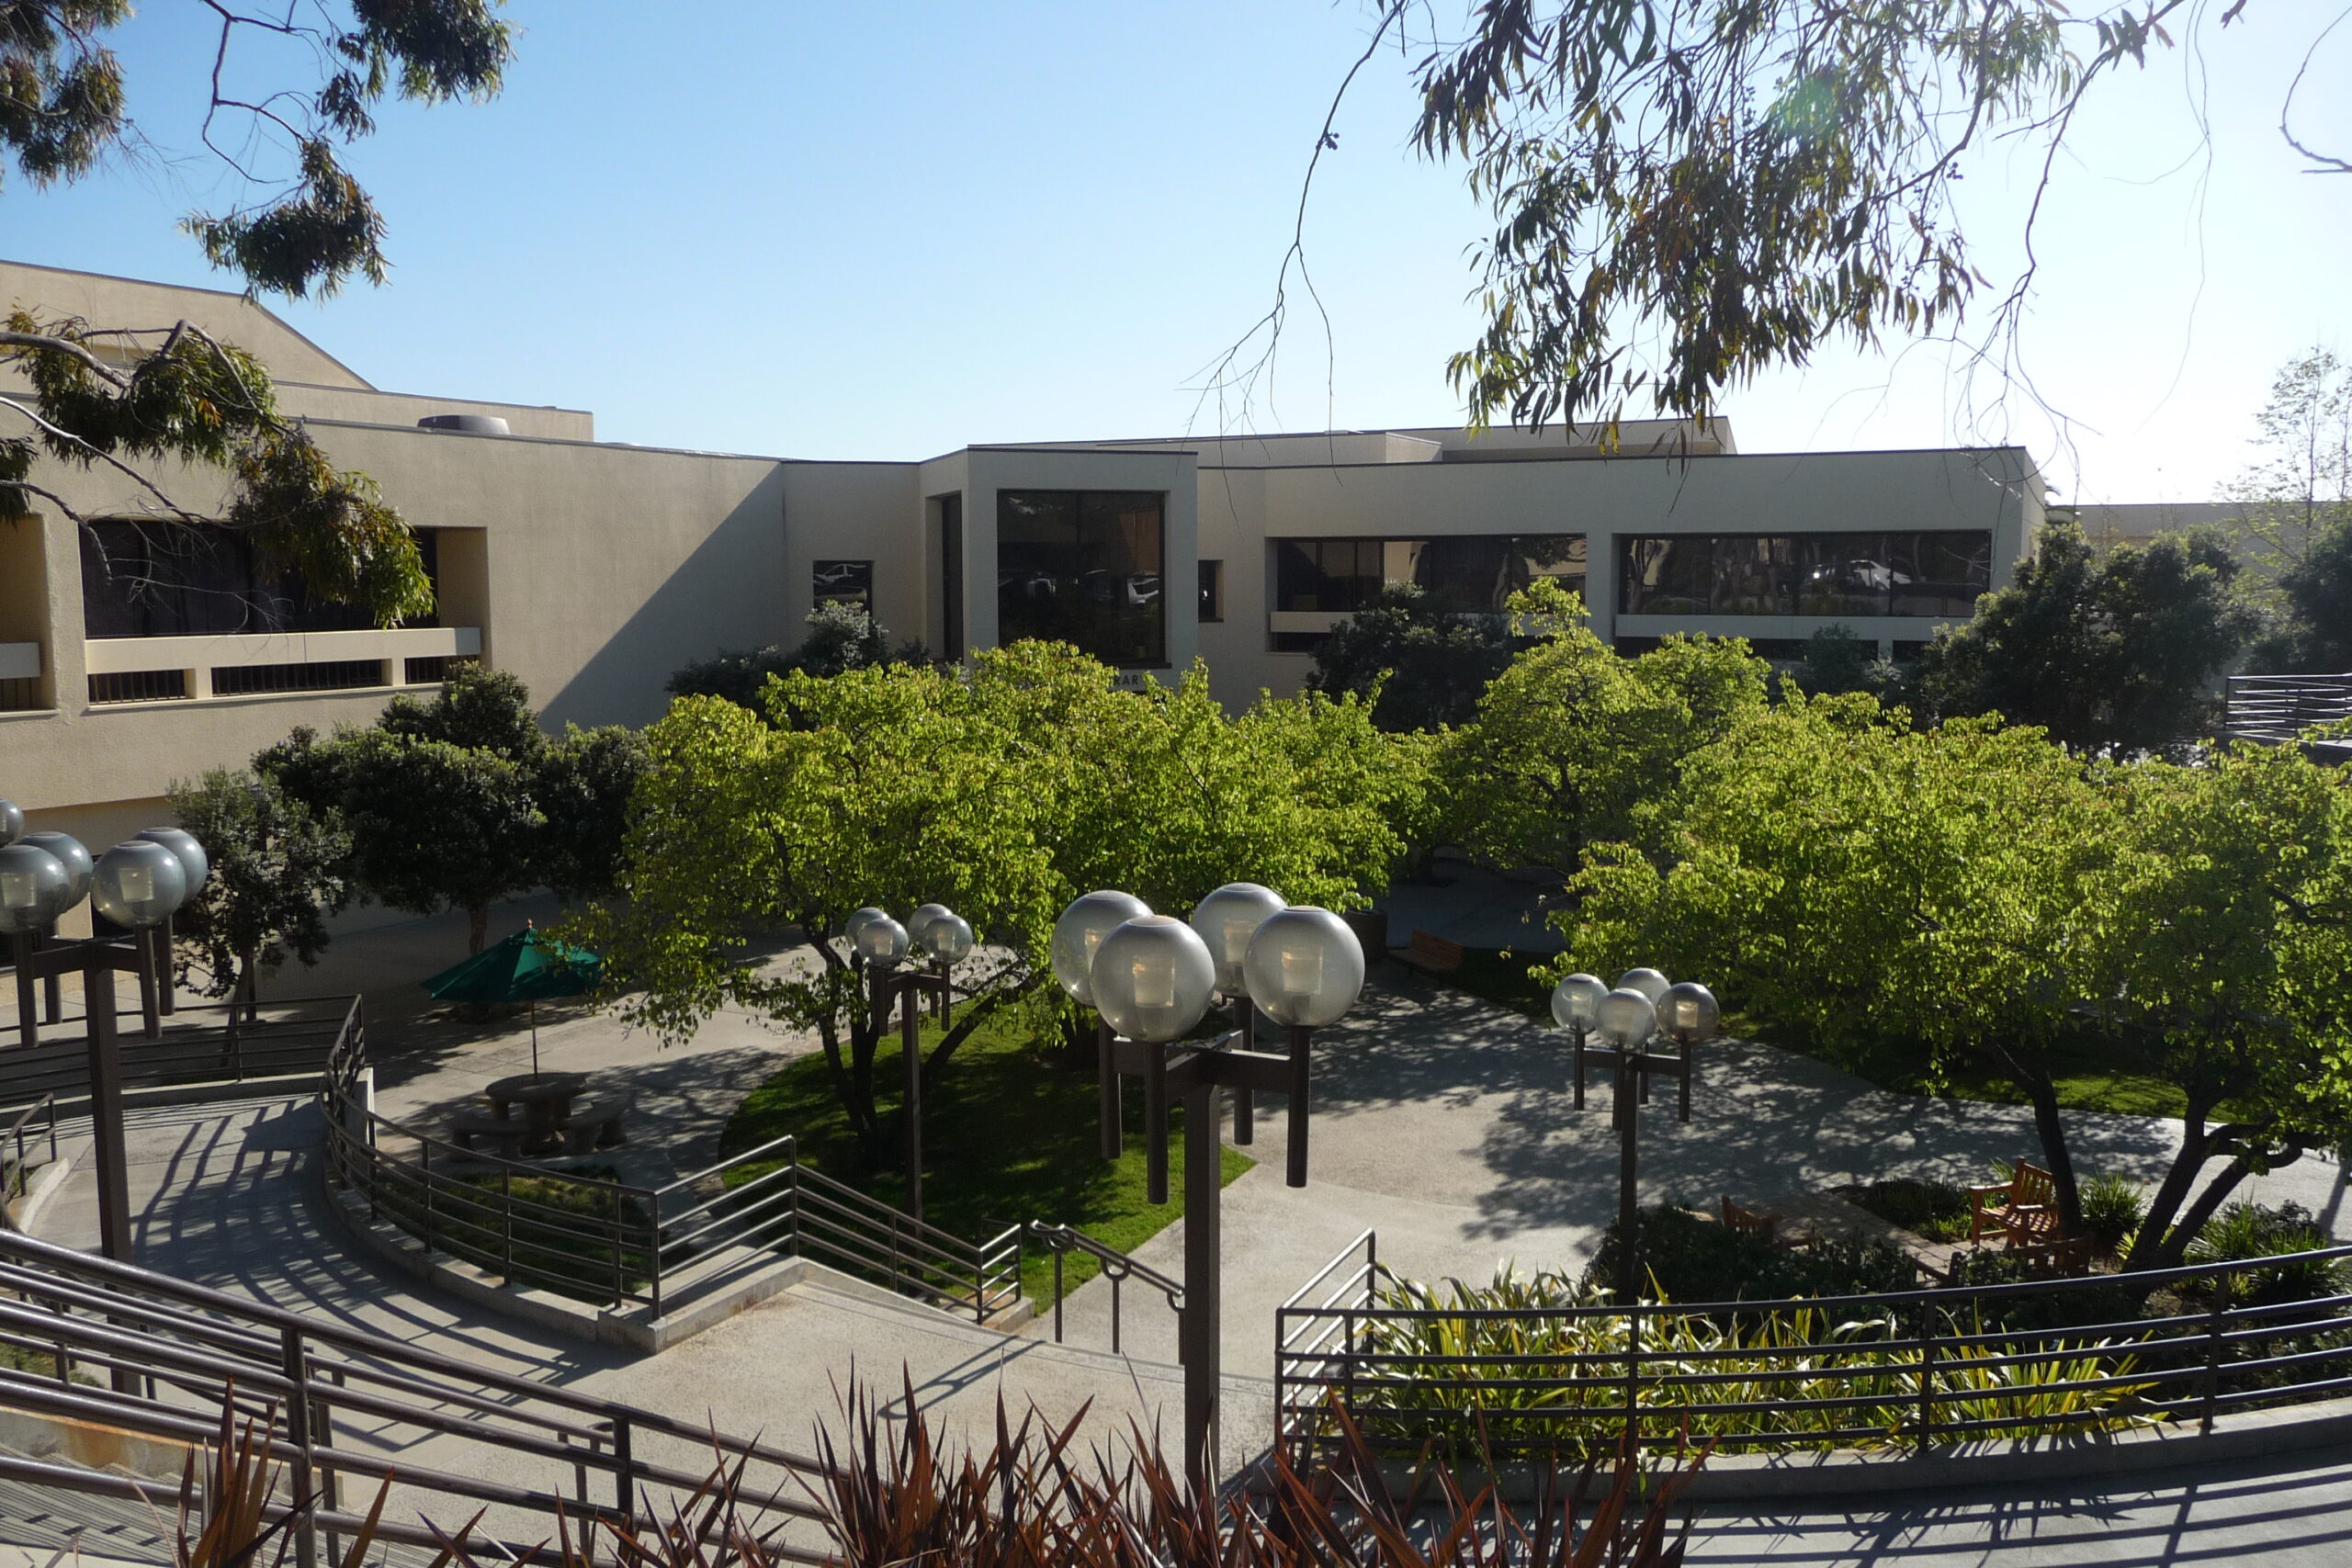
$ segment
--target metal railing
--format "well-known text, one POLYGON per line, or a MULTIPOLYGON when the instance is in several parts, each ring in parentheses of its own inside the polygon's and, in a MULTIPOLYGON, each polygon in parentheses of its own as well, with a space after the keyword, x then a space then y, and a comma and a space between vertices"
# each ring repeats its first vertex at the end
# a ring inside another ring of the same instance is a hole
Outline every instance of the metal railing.
POLYGON ((2238 675, 2228 678, 2226 727, 2232 738, 2278 745, 2291 742, 2300 732, 2312 725, 2352 717, 2352 672, 2339 674, 2270 676, 2238 675))
POLYGON ((1381 1272, 1367 1232, 1361 1262, 1317 1305, 1301 1302, 1355 1256, 1351 1247, 1275 1314, 1277 1439, 1303 1450, 1329 1439, 1335 1403, 1377 1444, 1412 1453, 1429 1442, 1476 1452, 1605 1452, 1622 1441, 1631 1417, 1646 1445, 1712 1438, 1726 1450, 1899 1448, 1981 1438, 2021 1438, 2193 1421, 2205 1431, 2222 1412, 2352 1393, 2352 1294, 2340 1293, 2352 1247, 2209 1266, 1870 1296, 1706 1304, 1502 1308, 1399 1303, 1400 1292, 1378 1290, 1381 1272))
MULTIPOLYGON (((719 1434, 710 1427, 483 1369, 442 1355, 13 1234, 0 1233, 0 1342, 39 1359, 49 1374, 0 1367, 0 1404, 62 1422, 85 1422, 201 1452, 218 1438, 224 1412, 240 1427, 250 1420, 281 1471, 273 1517, 290 1514, 300 1564, 313 1568, 322 1538, 330 1562, 341 1557, 340 1540, 360 1529, 381 1485, 393 1487, 376 1539, 412 1547, 435 1546, 427 1519, 484 1557, 552 1562, 560 1514, 575 1540, 603 1521, 668 1527, 707 1477, 725 1468, 745 1514, 775 1529, 775 1554, 791 1562, 823 1562, 823 1469, 814 1459, 766 1442, 719 1434)), ((175 1484, 0 1455, 0 1478, 169 1504, 175 1484)))
POLYGON ((1180 1360, 1182 1357, 1184 1284, 1129 1256, 1065 1224, 1032 1220, 1025 1228, 1027 1237, 1048 1249, 1052 1255, 1054 1285, 1053 1337, 1055 1343, 1064 1342, 1064 1304, 1065 1258, 1074 1251, 1096 1259, 1102 1277, 1109 1280, 1111 1294, 1111 1351, 1123 1355, 1123 1286, 1129 1278, 1159 1291, 1177 1319, 1180 1360))
POLYGON ((17 1111, 6 1128, 0 1128, 0 1139, 8 1146, 0 1155, 0 1193, 9 1200, 24 1196, 28 1190, 30 1168, 26 1152, 28 1132, 35 1119, 45 1115, 48 1162, 52 1163, 58 1158, 57 1115, 55 1095, 47 1093, 17 1111))
POLYGON ((657 1188, 606 1180, 462 1148, 426 1129, 376 1113, 366 1086, 364 1019, 356 1001, 325 1077, 328 1180, 366 1201, 371 1216, 390 1222, 425 1245, 497 1273, 504 1280, 621 1309, 640 1305, 656 1319, 729 1274, 728 1265, 749 1252, 806 1257, 985 1323, 1020 1300, 1020 1226, 976 1243, 924 1223, 798 1162, 795 1138, 778 1138, 657 1188))
MULTIPOLYGON (((244 1002, 177 1007, 162 1039, 150 1041, 125 1032, 120 1047, 124 1088, 130 1089, 322 1075, 357 998, 351 997, 327 997, 272 1004, 257 1022, 243 1017, 244 1002)), ((0 1049, 0 1108, 36 1103, 47 1095, 73 1100, 88 1093, 88 1046, 76 1038, 0 1049)))

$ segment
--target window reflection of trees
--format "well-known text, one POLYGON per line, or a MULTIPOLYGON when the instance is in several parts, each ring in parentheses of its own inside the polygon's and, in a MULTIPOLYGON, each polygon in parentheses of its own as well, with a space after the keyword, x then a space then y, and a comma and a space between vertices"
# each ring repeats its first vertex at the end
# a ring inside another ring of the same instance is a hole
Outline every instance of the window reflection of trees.
POLYGON ((1992 536, 1987 531, 1628 536, 1619 541, 1620 611, 1631 615, 1796 615, 1833 616, 1912 616, 1967 615, 1990 585, 1992 536))
POLYGON ((1457 535, 1412 539, 1351 537, 1275 540, 1275 610, 1291 613, 1351 614, 1370 603, 1387 586, 1409 583, 1419 586, 1442 613, 1480 614, 1499 611, 1510 596, 1546 576, 1580 593, 1586 578, 1586 540, 1582 535, 1457 535))
POLYGON ((998 553, 999 641, 1037 639, 1070 642, 1096 658, 1119 665, 1156 665, 1165 662, 1164 497, 1157 492, 1007 491, 1000 493, 998 553))

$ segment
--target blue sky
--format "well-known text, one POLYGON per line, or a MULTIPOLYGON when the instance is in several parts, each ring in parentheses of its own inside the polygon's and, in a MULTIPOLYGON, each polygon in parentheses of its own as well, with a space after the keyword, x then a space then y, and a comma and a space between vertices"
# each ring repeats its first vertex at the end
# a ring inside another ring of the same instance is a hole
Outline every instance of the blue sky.
MULTIPOLYGON (((1212 431, 1227 417, 1198 403, 1197 375, 1266 308, 1312 137, 1364 33, 1357 0, 831 5, 513 0, 524 35, 505 95, 492 105, 390 110, 352 161, 390 217, 393 282, 284 313, 380 387, 594 409, 606 439, 808 457, 917 457, 971 442, 1212 431)), ((2112 84, 2085 117, 2043 215, 2041 283, 2022 347, 2042 401, 1955 375, 1948 350, 1837 354, 1731 393, 1724 405, 1746 450, 1907 446, 1977 438, 2024 441, 2065 492, 2088 500, 2200 500, 2248 458, 2252 418, 2279 362, 2317 341, 2352 354, 2352 176, 2304 175, 2275 130, 2280 95, 2327 11, 2280 4, 2112 84), (2199 149, 2198 102, 2211 123, 2211 155, 2199 149)), ((1482 221, 1456 171, 1420 163, 1406 146, 1412 101, 1393 51, 1358 80, 1308 214, 1309 260, 1334 321, 1330 360, 1310 312, 1296 311, 1264 429, 1442 423, 1461 417, 1442 361, 1476 333, 1465 252, 1482 221)), ((156 0, 118 39, 153 153, 64 191, 0 190, 0 254, 22 260, 221 287, 173 220, 236 195, 188 152, 209 39, 200 6, 156 0)), ((2352 148, 2352 26, 2321 52, 2297 117, 2308 141, 2352 148)), ((2010 231, 2031 171, 1992 163, 1971 172, 1971 214, 2010 231)), ((2013 248, 1984 242, 1985 270, 2006 280, 2013 248)))

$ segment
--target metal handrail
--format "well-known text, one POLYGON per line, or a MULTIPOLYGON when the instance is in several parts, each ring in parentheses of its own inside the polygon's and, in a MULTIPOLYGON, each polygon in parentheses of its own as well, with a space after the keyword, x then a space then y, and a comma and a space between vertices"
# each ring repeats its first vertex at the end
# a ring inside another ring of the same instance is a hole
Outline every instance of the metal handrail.
POLYGON ((53 1093, 45 1093, 38 1100, 24 1107, 0 1134, 13 1147, 13 1157, 7 1160, 5 1174, 6 1197, 23 1197, 28 1190, 28 1168, 25 1156, 25 1135, 28 1125, 37 1114, 46 1110, 49 1164, 58 1159, 56 1100, 53 1093))
MULTIPOLYGON (((343 1033, 341 1021, 356 998, 339 996, 295 999, 274 1005, 280 1010, 331 1005, 334 1014, 317 1017, 278 1017, 260 1024, 238 1023, 234 1009, 196 1004, 175 1010, 174 1028, 158 1040, 126 1038, 121 1045, 125 1087, 244 1080, 256 1076, 297 1076, 322 1071, 343 1033), (227 1011, 230 1020, 219 1028, 187 1028, 184 1020, 207 1011, 227 1011)), ((38 1103, 46 1095, 78 1098, 87 1092, 87 1053, 84 1040, 47 1040, 0 1051, 0 1109, 38 1103)))
MULTIPOLYGON (((4 1305, 12 1337, 56 1351, 56 1379, 0 1371, 8 1405, 192 1445, 209 1444, 224 1411, 254 1422, 269 1453, 283 1464, 301 1562, 315 1563, 318 1536, 352 1533, 361 1521, 343 1509, 339 1480, 388 1478, 448 1509, 439 1523, 452 1529, 489 1503, 537 1517, 519 1542, 476 1538, 524 1562, 551 1535, 554 1517, 669 1520, 717 1468, 729 1471, 746 1504, 808 1526, 821 1522, 822 1464, 805 1455, 684 1420, 462 1362, 424 1349, 26 1237, 0 1234, 0 1270, 14 1299, 4 1305), (654 1437, 711 1453, 711 1466, 684 1470, 637 1450, 654 1437), (477 1458, 436 1452, 432 1469, 413 1461, 419 1443, 438 1438, 478 1445, 477 1458), (607 1503, 562 1483, 601 1472, 613 1483, 607 1503), (538 1462, 525 1481, 488 1479, 493 1467, 514 1475, 517 1458, 538 1462), (72 1382, 76 1365, 110 1372, 109 1385, 72 1382)), ((30 1477, 42 1484, 74 1486, 96 1473, 68 1467, 30 1477)), ((382 1539, 430 1545, 429 1536, 388 1520, 382 1539)), ((781 1543, 784 1557, 816 1562, 820 1553, 781 1543)))
POLYGON ((1054 1277, 1053 1338, 1057 1344, 1064 1342, 1064 1258, 1073 1250, 1096 1258, 1102 1276, 1110 1281, 1112 1300, 1111 1348, 1113 1354, 1123 1354, 1123 1285, 1131 1277, 1159 1290, 1178 1322, 1181 1361, 1185 1291, 1182 1282, 1155 1269, 1132 1256, 1110 1247, 1066 1224, 1033 1220, 1022 1228, 1028 1236, 1052 1252, 1054 1277))
MULTIPOLYGON (((2079 1432, 2132 1420, 2196 1420, 2207 1430, 2221 1407, 2312 1398, 2352 1386, 2352 1292, 2244 1305, 2233 1282, 2299 1266, 2352 1264, 2350 1245, 2272 1257, 2120 1274, 1856 1296, 1759 1302, 1506 1308, 1397 1305, 1365 1295, 1308 1306, 1298 1303, 1349 1258, 1335 1258, 1276 1313, 1276 1425, 1283 1441, 1324 1441, 1326 1412, 1335 1401, 1363 1428, 1410 1445, 1454 1435, 1466 1440, 1613 1443, 1644 1409, 1643 1442, 1676 1441, 1685 1428, 1732 1448, 1805 1447, 1835 1442, 2079 1432), (2121 1317, 2092 1302, 2089 1321, 1986 1329, 1985 1308, 2021 1302, 2057 1303, 2120 1289, 2141 1300, 2169 1291, 2188 1303, 2155 1316, 2121 1317), (1656 1332, 1671 1322, 1796 1321, 1801 1313, 1836 1331, 1772 1344, 1697 1343, 1656 1332), (1450 1325, 1454 1351, 1382 1344, 1395 1332, 1437 1322, 1450 1325), (1874 1426, 1803 1426, 1792 1415, 1862 1413, 1874 1426), (1499 1348, 1481 1348, 1482 1326, 1510 1336, 1499 1348)), ((1363 1269, 1339 1288, 1351 1295, 1363 1269)))
POLYGON ((459 1147, 426 1129, 362 1106, 358 1088, 365 1050, 364 1021, 356 1000, 331 1055, 322 1097, 327 1115, 329 1177, 365 1197, 373 1213, 433 1245, 524 1281, 648 1308, 656 1318, 675 1303, 674 1280, 682 1269, 717 1245, 764 1246, 802 1253, 816 1246, 853 1269, 877 1270, 894 1287, 988 1320, 1019 1294, 1018 1232, 975 1243, 926 1224, 799 1162, 793 1135, 774 1139, 656 1187, 613 1182, 459 1147), (513 1178, 560 1182, 580 1198, 578 1203, 554 1203, 514 1194, 513 1178), (723 1187, 729 1175, 769 1161, 782 1162, 736 1187, 723 1187), (409 1158, 395 1146, 405 1140, 416 1152, 409 1158), (715 1181, 723 1189, 706 1197, 701 1190, 715 1181), (491 1189, 481 1178, 509 1179, 491 1189))

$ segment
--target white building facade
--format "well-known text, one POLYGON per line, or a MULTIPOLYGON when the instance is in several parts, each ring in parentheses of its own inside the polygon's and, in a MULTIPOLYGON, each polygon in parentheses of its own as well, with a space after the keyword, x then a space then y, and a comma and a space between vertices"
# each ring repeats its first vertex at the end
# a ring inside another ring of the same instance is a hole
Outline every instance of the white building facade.
MULTIPOLYGON (((392 689, 436 682, 451 659, 481 658, 524 677, 550 723, 645 723, 661 713, 673 671, 724 649, 797 643, 810 610, 828 598, 859 603, 897 637, 960 654, 1031 636, 1071 640, 1142 682, 1206 662, 1215 693, 1230 705, 1301 686, 1318 640, 1386 584, 1411 581, 1455 609, 1490 608, 1539 575, 1582 592, 1599 635, 1632 650, 1676 631, 1747 637, 1768 656, 1790 657, 1815 629, 1844 625, 1898 656, 1969 615, 1979 593, 2004 585, 2042 524, 2044 488, 2020 448, 1753 455, 1737 453, 1729 426, 1629 425, 1613 449, 1560 433, 1392 431, 975 446, 923 460, 854 463, 656 449, 597 441, 588 412, 383 392, 242 297, 0 263, 0 303, 130 327, 188 320, 256 353, 335 462, 368 472, 425 540, 441 602, 434 625, 375 630, 256 572, 232 539, 196 552, 160 547, 130 481, 51 465, 39 476, 99 526, 50 515, 0 527, 0 791, 51 826, 100 843, 153 821, 170 783, 245 760, 298 724, 366 723, 392 689)), ((179 471, 158 477, 199 505, 221 490, 218 476, 179 471)))

